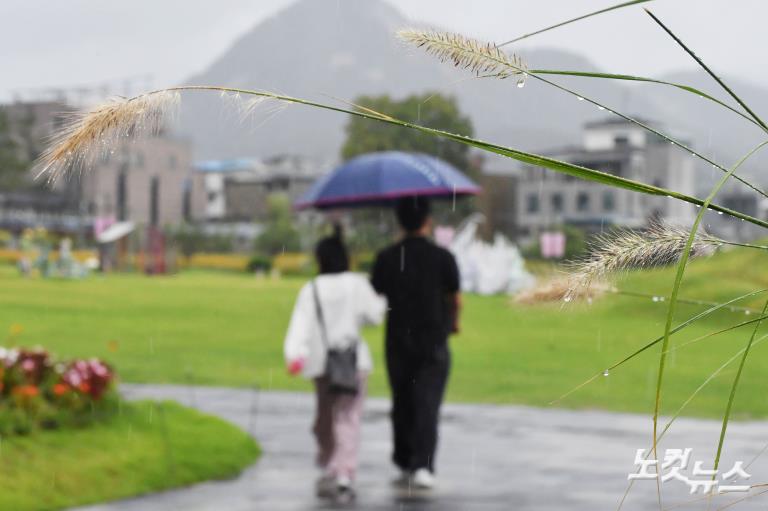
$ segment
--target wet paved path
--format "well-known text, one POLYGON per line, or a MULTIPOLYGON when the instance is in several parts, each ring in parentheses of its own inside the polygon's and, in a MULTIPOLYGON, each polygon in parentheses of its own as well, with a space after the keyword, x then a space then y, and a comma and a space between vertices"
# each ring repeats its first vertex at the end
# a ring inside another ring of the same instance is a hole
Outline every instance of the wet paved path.
MULTIPOLYGON (((395 473, 389 463, 390 439, 387 402, 382 399, 369 399, 366 410, 356 510, 424 511, 559 510, 579 511, 614 510, 625 489, 627 473, 633 469, 635 449, 648 446, 651 424, 647 416, 587 411, 573 411, 512 406, 472 405, 447 405, 444 409, 438 465, 440 487, 428 498, 397 494, 387 483, 395 473)), ((173 399, 227 419, 255 435, 265 451, 259 462, 233 480, 198 484, 188 488, 80 509, 86 511, 297 511, 327 509, 312 496, 315 471, 312 465, 313 445, 309 432, 313 402, 310 394, 252 391, 240 389, 147 385, 125 385, 123 391, 130 398, 173 399)), ((693 459, 702 459, 710 467, 719 425, 716 421, 678 420, 662 448, 693 447, 693 459)), ((735 460, 750 461, 768 443, 768 422, 748 422, 731 425, 723 465, 729 469, 735 460)), ((638 481, 623 509, 628 510, 658 509, 654 481, 638 481)), ((692 498, 683 484, 664 483, 665 508, 692 498)), ((768 482, 768 452, 749 468, 752 483, 768 482)), ((767 509, 767 493, 727 509, 767 509)), ((710 508, 714 510, 746 494, 733 494, 715 499, 710 508)), ((707 509, 704 501, 676 509, 707 509)))

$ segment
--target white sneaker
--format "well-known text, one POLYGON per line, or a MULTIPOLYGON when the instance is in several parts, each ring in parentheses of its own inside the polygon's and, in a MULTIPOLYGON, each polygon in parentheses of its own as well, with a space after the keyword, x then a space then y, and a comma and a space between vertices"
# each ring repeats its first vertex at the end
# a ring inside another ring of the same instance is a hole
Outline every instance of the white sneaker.
POLYGON ((337 486, 339 487, 343 487, 347 488, 352 486, 352 482, 351 479, 345 476, 338 476, 335 480, 337 486))
POLYGON ((436 482, 435 477, 428 469, 424 468, 420 468, 414 472, 411 480, 414 487, 420 489, 432 489, 435 485, 436 482))
POLYGON ((352 481, 346 477, 341 476, 336 479, 336 490, 333 499, 334 503, 342 505, 346 505, 351 503, 356 499, 356 495, 352 485, 352 481))

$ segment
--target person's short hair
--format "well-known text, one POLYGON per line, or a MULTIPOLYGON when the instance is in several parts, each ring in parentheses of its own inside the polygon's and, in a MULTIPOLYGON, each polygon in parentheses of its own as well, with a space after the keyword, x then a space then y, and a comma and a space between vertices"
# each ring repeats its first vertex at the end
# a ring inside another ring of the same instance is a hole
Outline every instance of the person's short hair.
POLYGON ((403 197, 397 201, 396 208, 396 216, 401 227, 407 232, 411 233, 419 230, 424 226, 431 213, 430 203, 428 199, 422 196, 403 197))
POLYGON ((318 265, 320 274, 341 273, 349 270, 349 258, 347 250, 343 240, 341 225, 334 225, 334 234, 320 240, 317 244, 315 250, 315 255, 318 265))

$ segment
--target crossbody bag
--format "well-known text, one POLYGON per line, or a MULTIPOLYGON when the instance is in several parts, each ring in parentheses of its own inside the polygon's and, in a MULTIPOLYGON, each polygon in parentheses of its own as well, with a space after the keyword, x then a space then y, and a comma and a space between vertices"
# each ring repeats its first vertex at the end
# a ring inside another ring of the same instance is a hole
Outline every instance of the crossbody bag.
POLYGON ((357 351, 359 339, 355 341, 352 345, 346 348, 332 348, 329 343, 326 327, 316 281, 312 280, 312 287, 317 317, 320 327, 320 334, 326 353, 325 375, 328 380, 330 392, 340 394, 356 394, 358 390, 357 367, 357 351))

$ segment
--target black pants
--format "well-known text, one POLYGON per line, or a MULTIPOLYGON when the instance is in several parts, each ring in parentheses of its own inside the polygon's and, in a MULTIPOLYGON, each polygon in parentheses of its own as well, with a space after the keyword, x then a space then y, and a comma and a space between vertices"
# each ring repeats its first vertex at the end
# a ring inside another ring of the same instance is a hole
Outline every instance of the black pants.
POLYGON ((391 416, 394 440, 393 462, 402 470, 415 470, 421 468, 427 468, 434 473, 434 462, 438 436, 439 413, 449 372, 450 360, 446 334, 412 333, 397 335, 389 332, 386 348, 387 368, 392 397, 392 409, 391 416))

